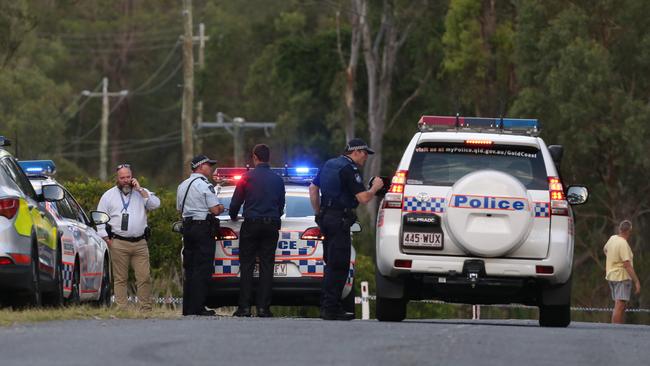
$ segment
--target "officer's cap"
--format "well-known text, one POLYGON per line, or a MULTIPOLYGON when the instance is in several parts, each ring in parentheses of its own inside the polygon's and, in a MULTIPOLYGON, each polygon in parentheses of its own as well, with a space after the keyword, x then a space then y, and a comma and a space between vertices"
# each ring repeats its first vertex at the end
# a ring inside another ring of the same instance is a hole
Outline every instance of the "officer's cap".
POLYGON ((195 169, 199 167, 202 164, 207 163, 211 165, 215 165, 218 161, 210 159, 205 155, 197 155, 192 159, 191 164, 191 169, 195 169))
POLYGON ((354 138, 350 140, 346 146, 345 151, 347 153, 357 150, 363 150, 367 151, 368 154, 373 154, 375 153, 362 139, 358 138, 354 138))

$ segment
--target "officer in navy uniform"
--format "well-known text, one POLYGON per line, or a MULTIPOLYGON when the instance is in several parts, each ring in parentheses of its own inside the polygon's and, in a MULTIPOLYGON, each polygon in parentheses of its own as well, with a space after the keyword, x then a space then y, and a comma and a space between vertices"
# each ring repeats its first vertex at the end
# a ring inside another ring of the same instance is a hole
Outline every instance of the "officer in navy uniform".
POLYGON ((232 220, 237 221, 237 216, 242 203, 244 220, 240 230, 239 250, 240 266, 240 289, 238 307, 233 316, 246 317, 251 317, 250 305, 255 258, 259 257, 259 280, 257 288, 256 304, 258 317, 273 317, 270 309, 272 285, 274 271, 275 255, 285 202, 285 189, 283 179, 271 170, 269 165, 270 151, 269 147, 263 144, 259 144, 254 147, 252 157, 255 168, 242 176, 235 189, 229 208, 229 213, 232 220))
POLYGON ((180 184, 177 190, 177 209, 183 217, 183 262, 184 274, 183 297, 183 315, 215 315, 214 311, 205 309, 205 302, 207 294, 207 288, 214 269, 213 265, 216 241, 215 240, 217 221, 215 217, 224 211, 223 205, 219 203, 213 186, 208 179, 216 162, 203 155, 198 155, 192 159, 191 166, 193 173, 184 181, 180 184))
POLYGON ((351 246, 350 227, 356 220, 355 208, 361 203, 368 203, 383 186, 383 181, 375 178, 370 189, 366 191, 359 167, 363 166, 368 159, 368 155, 374 153, 363 140, 356 138, 349 141, 343 155, 329 160, 323 166, 309 188, 311 203, 320 228, 325 238, 323 242, 325 267, 321 296, 321 318, 327 320, 350 320, 354 318, 354 314, 345 312, 341 303, 342 292, 348 276, 351 253, 351 246))

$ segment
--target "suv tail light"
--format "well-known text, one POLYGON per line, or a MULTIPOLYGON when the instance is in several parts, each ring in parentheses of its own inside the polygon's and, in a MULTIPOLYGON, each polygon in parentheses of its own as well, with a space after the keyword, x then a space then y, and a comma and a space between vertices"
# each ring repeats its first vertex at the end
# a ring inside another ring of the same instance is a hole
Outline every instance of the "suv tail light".
POLYGON ((551 215, 568 216, 569 212, 569 205, 566 199, 564 192, 562 183, 558 177, 549 177, 549 190, 551 211, 551 215))
POLYGON ((319 228, 320 227, 310 227, 303 232, 300 237, 301 240, 324 240, 324 234, 323 236, 319 228))
POLYGON ((9 265, 13 264, 13 260, 12 262, 11 258, 5 257, 0 257, 0 265, 9 265))
POLYGON ((384 203, 383 208, 394 208, 401 209, 402 205, 404 189, 408 172, 407 170, 398 170, 392 178, 391 185, 386 194, 384 198, 384 203))
POLYGON ((3 199, 0 199, 0 216, 3 216, 11 220, 16 214, 19 206, 19 200, 16 198, 7 198, 3 199))
POLYGON ((224 227, 220 227, 222 228, 219 228, 218 240, 234 240, 238 239, 238 237, 236 233, 230 228, 224 227))

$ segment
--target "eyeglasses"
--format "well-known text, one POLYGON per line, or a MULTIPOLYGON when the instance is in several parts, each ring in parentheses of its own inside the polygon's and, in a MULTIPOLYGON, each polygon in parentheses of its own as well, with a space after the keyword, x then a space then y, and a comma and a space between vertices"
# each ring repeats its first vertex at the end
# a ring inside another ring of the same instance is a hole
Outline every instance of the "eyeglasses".
POLYGON ((123 163, 125 164, 120 164, 116 167, 116 171, 122 169, 122 168, 126 168, 130 169, 131 165, 127 163, 123 163))

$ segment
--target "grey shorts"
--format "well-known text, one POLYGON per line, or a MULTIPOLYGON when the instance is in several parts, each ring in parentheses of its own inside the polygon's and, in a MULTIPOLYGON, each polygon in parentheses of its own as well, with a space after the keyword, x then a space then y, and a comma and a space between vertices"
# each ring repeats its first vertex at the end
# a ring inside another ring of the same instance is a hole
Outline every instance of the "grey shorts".
POLYGON ((632 285, 632 280, 625 280, 623 281, 608 281, 611 292, 612 298, 615 302, 617 300, 629 301, 631 295, 632 285))

